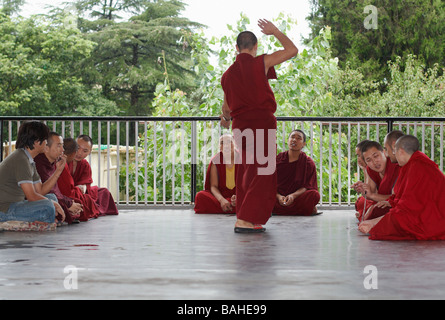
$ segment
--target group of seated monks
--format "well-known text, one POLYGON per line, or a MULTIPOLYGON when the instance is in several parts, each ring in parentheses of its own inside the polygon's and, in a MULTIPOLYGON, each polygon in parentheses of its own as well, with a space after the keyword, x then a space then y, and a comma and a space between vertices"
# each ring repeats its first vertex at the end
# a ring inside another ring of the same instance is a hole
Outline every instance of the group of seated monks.
MULTIPOLYGON (((417 138, 399 131, 392 131, 385 137, 383 146, 375 141, 364 140, 357 145, 356 149, 358 164, 363 171, 365 178, 352 186, 360 195, 355 204, 359 228, 362 233, 369 234, 369 238, 375 240, 445 240, 445 176, 436 163, 419 150, 419 142, 417 138)), ((277 186, 276 203, 272 213, 276 215, 294 215, 309 216, 318 214, 316 206, 321 198, 318 190, 316 168, 313 160, 302 151, 306 144, 306 136, 302 130, 293 130, 289 136, 288 143, 288 150, 277 155, 277 186)), ((208 167, 203 191, 198 192, 195 199, 195 213, 236 213, 236 173, 238 164, 236 147, 232 135, 223 135, 220 139, 220 152, 212 158, 208 167)))
MULTIPOLYGON (((295 130, 290 133, 288 140, 288 150, 277 155, 276 167, 277 171, 277 185, 276 202, 272 213, 276 215, 291 215, 310 216, 319 214, 316 206, 320 200, 320 195, 318 189, 315 162, 302 151, 306 144, 306 134, 300 130, 295 130)), ((197 193, 195 200, 195 212, 199 214, 216 213, 236 213, 236 174, 240 156, 236 149, 234 138, 227 134, 220 137, 220 151, 211 160, 206 173, 204 190, 197 193)))
POLYGON ((65 218, 63 219, 61 215, 57 215, 57 219, 61 222, 63 220, 69 224, 83 222, 103 216, 108 215, 118 215, 118 210, 111 194, 108 189, 92 186, 93 181, 91 167, 89 163, 86 159, 91 153, 93 144, 92 139, 87 135, 80 135, 76 140, 72 138, 62 138, 57 132, 50 132, 47 142, 47 146, 44 153, 38 155, 34 159, 38 173, 44 185, 49 183, 50 193, 55 195, 65 214, 65 218))
POLYGON ((358 144, 356 150, 359 165, 364 172, 364 182, 359 181, 352 186, 361 195, 356 202, 356 216, 359 221, 359 230, 374 240, 445 240, 445 176, 436 163, 419 150, 419 142, 417 138, 411 135, 405 135, 400 131, 392 131, 385 138, 383 148, 378 142, 365 140, 358 144))

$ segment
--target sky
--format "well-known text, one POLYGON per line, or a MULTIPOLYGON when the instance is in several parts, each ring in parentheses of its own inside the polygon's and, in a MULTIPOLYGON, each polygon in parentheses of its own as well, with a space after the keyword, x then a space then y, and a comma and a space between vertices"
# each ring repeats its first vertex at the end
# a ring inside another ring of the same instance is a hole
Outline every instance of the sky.
MULTIPOLYGON (((221 36, 228 32, 227 28, 227 24, 234 25, 239 18, 241 11, 248 16, 251 22, 251 26, 250 30, 260 36, 260 31, 255 22, 261 18, 271 20, 277 17, 281 11, 297 20, 297 29, 291 34, 287 34, 297 45, 302 46, 302 35, 307 37, 310 32, 308 24, 305 19, 308 15, 310 11, 310 7, 309 0, 274 0, 270 1, 258 0, 183 0, 187 5, 186 10, 183 12, 183 16, 193 21, 206 25, 205 33, 208 37, 215 36, 221 36)), ((50 5, 56 6, 70 0, 28 0, 22 10, 21 15, 28 16, 35 14, 46 13, 45 6, 50 5)))

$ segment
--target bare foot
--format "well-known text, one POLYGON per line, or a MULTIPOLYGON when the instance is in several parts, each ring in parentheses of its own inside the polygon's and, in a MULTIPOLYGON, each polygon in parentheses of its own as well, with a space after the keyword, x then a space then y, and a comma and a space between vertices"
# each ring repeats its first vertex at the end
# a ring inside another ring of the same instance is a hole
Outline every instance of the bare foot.
POLYGON ((244 228, 254 228, 255 225, 253 223, 239 219, 237 219, 235 226, 235 227, 244 228))

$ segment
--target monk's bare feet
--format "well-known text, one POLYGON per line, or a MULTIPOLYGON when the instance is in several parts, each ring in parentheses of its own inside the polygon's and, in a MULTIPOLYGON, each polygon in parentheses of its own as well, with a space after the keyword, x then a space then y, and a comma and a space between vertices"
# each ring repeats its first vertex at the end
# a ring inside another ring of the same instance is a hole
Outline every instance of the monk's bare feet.
POLYGON ((254 224, 250 222, 239 219, 237 219, 235 226, 235 227, 242 228, 254 228, 254 224))
POLYGON ((358 228, 359 230, 360 231, 365 234, 368 234, 370 231, 374 226, 374 224, 372 222, 368 221, 364 221, 360 223, 358 228))
POLYGON ((381 217, 369 220, 364 221, 360 223, 358 229, 363 233, 368 234, 374 226, 375 227, 378 223, 384 216, 381 216, 381 217))
POLYGON ((257 224, 254 224, 250 222, 239 219, 238 219, 235 225, 234 231, 236 232, 234 233, 260 233, 265 232, 266 229, 261 225, 257 224))

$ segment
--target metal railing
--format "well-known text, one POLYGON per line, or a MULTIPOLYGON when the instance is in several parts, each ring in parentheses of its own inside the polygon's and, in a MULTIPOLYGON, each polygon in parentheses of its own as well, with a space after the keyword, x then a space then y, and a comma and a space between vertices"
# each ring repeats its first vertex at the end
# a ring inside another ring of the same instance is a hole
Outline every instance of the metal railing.
MULTIPOLYGON (((76 137, 80 134, 89 134, 97 144, 89 160, 93 168, 93 177, 96 185, 110 189, 120 207, 145 207, 155 208, 192 206, 197 192, 203 188, 207 166, 211 158, 219 150, 219 136, 231 130, 221 129, 218 117, 156 117, 0 117, 0 138, 3 143, 0 156, 1 161, 14 149, 14 142, 18 128, 24 120, 37 120, 45 122, 50 128, 65 137, 76 137)), ((304 117, 298 118, 278 117, 277 150, 281 152, 287 150, 287 138, 291 130, 298 128, 304 130, 308 138, 305 152, 316 162, 319 188, 321 195, 320 204, 331 208, 349 206, 354 204, 357 195, 348 187, 363 176, 356 162, 355 147, 358 142, 365 139, 376 140, 383 144, 383 139, 387 132, 396 129, 418 136, 422 150, 444 170, 444 128, 445 118, 320 118, 304 117)))

